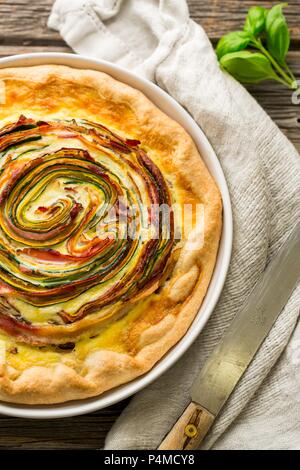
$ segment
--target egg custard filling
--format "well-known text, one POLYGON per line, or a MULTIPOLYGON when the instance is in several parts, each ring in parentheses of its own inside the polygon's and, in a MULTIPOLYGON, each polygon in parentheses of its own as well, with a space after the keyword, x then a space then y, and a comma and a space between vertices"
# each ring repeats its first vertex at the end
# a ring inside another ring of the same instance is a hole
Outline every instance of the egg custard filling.
POLYGON ((183 336, 197 313, 209 284, 216 258, 221 228, 221 202, 219 193, 191 139, 181 127, 161 112, 141 93, 99 72, 77 70, 62 66, 43 66, 1 70, 0 75, 5 91, 5 99, 0 108, 0 399, 21 403, 55 403, 97 395, 146 372, 183 336))

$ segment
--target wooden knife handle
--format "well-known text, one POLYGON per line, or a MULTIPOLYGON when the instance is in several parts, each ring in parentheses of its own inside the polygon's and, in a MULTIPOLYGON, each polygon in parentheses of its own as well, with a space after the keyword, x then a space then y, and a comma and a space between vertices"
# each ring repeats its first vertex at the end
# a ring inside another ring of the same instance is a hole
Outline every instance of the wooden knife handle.
POLYGON ((173 427, 163 440, 157 450, 192 450, 198 448, 214 422, 215 416, 199 405, 193 402, 191 402, 177 421, 173 427))

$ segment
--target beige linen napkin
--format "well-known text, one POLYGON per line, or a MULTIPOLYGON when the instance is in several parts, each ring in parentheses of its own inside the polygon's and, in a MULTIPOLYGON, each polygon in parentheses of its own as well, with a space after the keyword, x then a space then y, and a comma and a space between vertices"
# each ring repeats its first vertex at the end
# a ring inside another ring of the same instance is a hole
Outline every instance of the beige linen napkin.
MULTIPOLYGON (((209 138, 222 165, 230 189, 234 216, 234 241, 232 261, 226 284, 217 307, 207 325, 195 343, 178 363, 154 383, 136 395, 113 427, 107 438, 106 449, 154 449, 188 403, 190 386, 199 369, 247 297, 267 265, 300 217, 300 158, 296 150, 246 90, 229 76, 220 71, 213 49, 203 29, 190 20, 185 0, 105 0, 83 1, 56 0, 48 25, 58 30, 76 52, 118 63, 157 83, 187 109, 209 138)), ((298 321, 300 305, 300 285, 298 285, 281 315, 205 441, 203 448, 227 449, 300 448, 300 328, 295 329, 298 321)))

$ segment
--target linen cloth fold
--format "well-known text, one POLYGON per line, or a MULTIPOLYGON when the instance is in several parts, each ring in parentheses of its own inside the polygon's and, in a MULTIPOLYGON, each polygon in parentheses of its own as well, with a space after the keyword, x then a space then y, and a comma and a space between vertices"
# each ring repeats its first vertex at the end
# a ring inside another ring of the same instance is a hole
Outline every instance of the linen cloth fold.
MULTIPOLYGON (((108 435, 106 442, 106 449, 155 449, 189 401, 189 391, 192 381, 233 318, 240 308, 269 262, 300 218, 300 158, 295 148, 245 89, 232 78, 220 70, 214 51, 203 29, 191 20, 185 0, 56 0, 49 21, 49 26, 59 31, 67 43, 78 53, 115 62, 155 82, 185 107, 204 131, 214 148, 223 168, 230 189, 234 219, 234 240, 232 260, 226 283, 218 304, 205 328, 188 352, 164 375, 133 398, 108 435)), ((298 324, 300 305, 300 284, 298 284, 288 303, 202 445, 203 449, 300 449, 300 328, 298 324)))

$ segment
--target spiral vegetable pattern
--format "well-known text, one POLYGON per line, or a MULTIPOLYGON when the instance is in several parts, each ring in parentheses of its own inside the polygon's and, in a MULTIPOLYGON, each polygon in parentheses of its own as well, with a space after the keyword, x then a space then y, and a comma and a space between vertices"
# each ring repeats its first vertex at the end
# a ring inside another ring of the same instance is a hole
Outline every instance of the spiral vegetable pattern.
MULTIPOLYGON (((158 211, 153 211, 152 207, 163 206, 171 208, 171 197, 166 183, 159 169, 142 148, 139 141, 122 138, 102 125, 83 120, 57 120, 49 122, 39 121, 21 116, 18 121, 5 126, 0 131, 0 328, 14 332, 30 327, 30 322, 22 317, 22 312, 11 299, 17 298, 42 312, 52 308, 56 315, 56 321, 51 323, 61 325, 73 323, 116 302, 124 302, 137 296, 147 295, 158 287, 166 266, 174 241, 174 223, 172 209, 167 223, 158 211), (86 292, 90 292, 89 301, 86 301, 86 292)), ((44 322, 40 320, 40 324, 49 323, 49 315, 44 322)))

